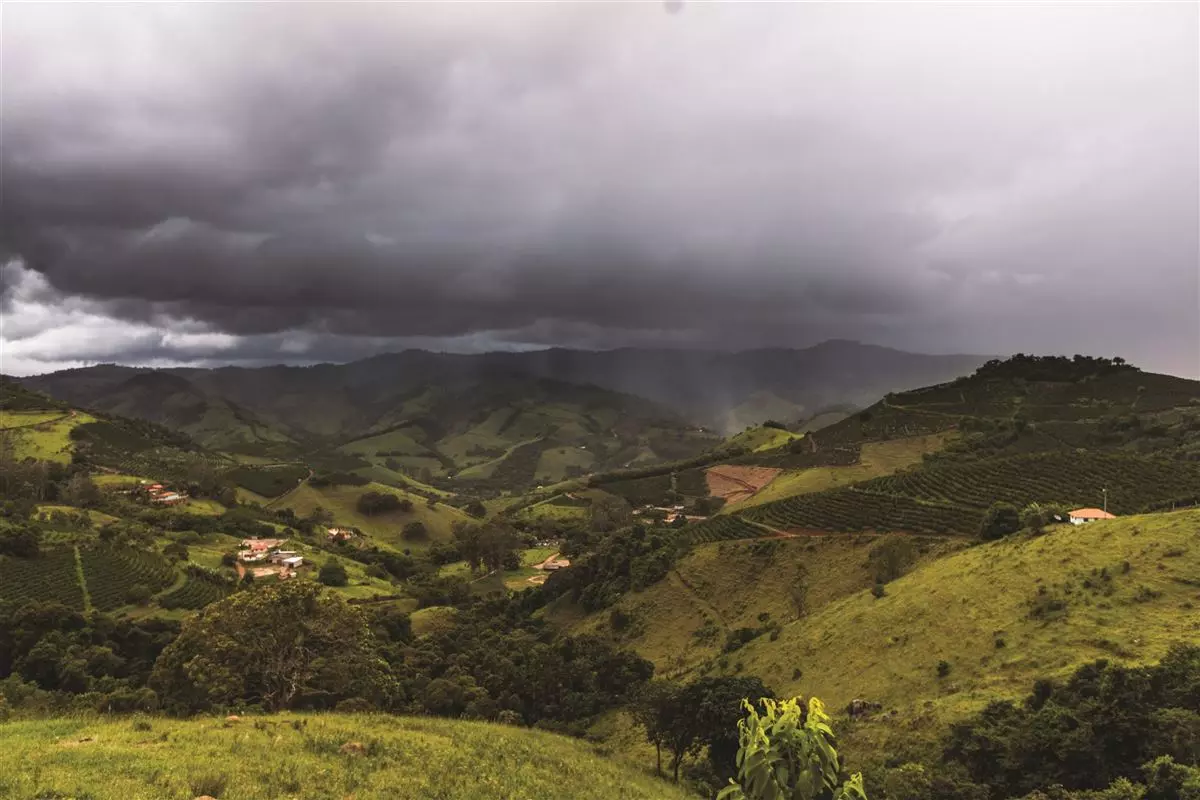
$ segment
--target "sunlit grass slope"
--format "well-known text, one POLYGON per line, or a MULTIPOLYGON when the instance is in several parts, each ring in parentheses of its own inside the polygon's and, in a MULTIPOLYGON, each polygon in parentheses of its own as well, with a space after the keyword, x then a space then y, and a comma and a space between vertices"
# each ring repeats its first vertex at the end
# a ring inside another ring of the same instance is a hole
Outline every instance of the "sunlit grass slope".
POLYGON ((1165 514, 1134 516, 1077 527, 1060 524, 1041 536, 1022 536, 973 547, 929 563, 888 585, 884 598, 863 590, 827 605, 805 619, 786 625, 777 641, 759 638, 736 654, 748 673, 760 675, 778 692, 816 694, 836 708, 859 696, 914 716, 928 700, 938 713, 952 718, 973 711, 995 698, 1023 696, 1038 677, 1063 677, 1080 664, 1102 657, 1143 663, 1159 659, 1173 642, 1200 639, 1200 616, 1193 608, 1200 600, 1200 509, 1165 514), (947 662, 941 677, 937 665, 947 662))
POLYGON ((35 425, 14 428, 5 433, 12 438, 14 456, 19 459, 29 458, 64 463, 70 462, 72 453, 70 431, 78 425, 97 421, 93 417, 82 413, 72 416, 58 416, 35 425))
POLYGON ((0 797, 87 797, 96 800, 186 800, 206 794, 225 800, 259 800, 263 798, 441 798, 451 800, 506 798, 682 798, 688 795, 628 763, 602 758, 587 743, 539 731, 482 723, 375 715, 330 714, 247 717, 234 723, 208 717, 186 721, 162 718, 62 719, 0 723, 0 797))
MULTIPOLYGON (((798 617, 792 588, 801 581, 806 587, 804 602, 808 609, 819 609, 841 597, 870 588, 874 582, 870 553, 887 537, 851 534, 751 542, 724 542, 701 545, 677 564, 665 579, 640 592, 627 593, 615 606, 632 620, 623 633, 613 632, 609 608, 586 616, 566 602, 556 602, 548 612, 548 619, 577 633, 586 632, 609 636, 654 662, 659 674, 682 675, 721 655, 728 633, 739 628, 760 628, 771 622, 789 623, 798 617)), ((914 541, 913 555, 920 563, 963 546, 961 542, 923 539, 914 541)), ((743 658, 739 651, 728 658, 732 665, 743 658)))

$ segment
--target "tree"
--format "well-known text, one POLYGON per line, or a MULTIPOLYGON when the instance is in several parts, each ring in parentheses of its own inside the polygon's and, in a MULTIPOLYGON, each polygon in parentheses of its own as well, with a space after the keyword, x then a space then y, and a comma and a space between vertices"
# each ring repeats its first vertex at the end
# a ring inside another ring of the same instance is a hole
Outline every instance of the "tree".
POLYGON ((173 541, 164 546, 163 551, 163 555, 169 558, 180 561, 187 561, 189 558, 189 552, 187 546, 181 542, 173 541))
POLYGON ((36 557, 40 552, 41 532, 34 524, 0 520, 0 555, 6 555, 21 558, 29 558, 36 557))
POLYGON ((473 572, 485 567, 489 571, 502 569, 509 554, 519 545, 520 539, 516 531, 508 524, 494 520, 481 525, 458 524, 454 528, 454 535, 462 558, 466 560, 473 572))
POLYGON ((1063 506, 1034 503, 1028 504, 1021 512, 1020 517, 1021 526, 1036 533, 1041 533, 1045 526, 1056 521, 1066 521, 1069 513, 1063 506))
POLYGON ((314 526, 327 525, 333 521, 334 517, 332 512, 318 505, 310 513, 306 519, 314 526))
POLYGON ((410 512, 413 507, 412 501, 387 492, 369 491, 360 496, 356 505, 358 511, 363 514, 369 516, 395 511, 410 512))
POLYGON ((153 592, 147 585, 138 583, 130 587, 126 594, 126 599, 129 603, 141 606, 146 605, 151 599, 153 592))
POLYGON ((418 541, 428 539, 428 530, 424 523, 420 521, 413 521, 406 524, 402 530, 401 534, 401 538, 406 541, 418 541))
POLYGON ((482 518, 486 516, 487 512, 486 508, 480 500, 473 500, 465 506, 464 511, 471 516, 478 518, 482 518))
POLYGON ((340 562, 335 559, 330 559, 321 566, 318 575, 319 582, 327 586, 341 587, 347 585, 348 581, 348 576, 344 566, 340 562))
POLYGON ((656 747, 656 774, 662 775, 662 747, 670 743, 670 732, 674 717, 679 711, 678 697, 680 688, 671 681, 659 679, 647 682, 634 697, 631 709, 634 720, 644 729, 647 740, 656 747))
POLYGON ((807 603, 808 586, 807 581, 807 568, 802 564, 797 564, 795 577, 788 587, 789 598, 796 613, 797 619, 804 617, 808 610, 807 603))
POLYGON ((698 744, 707 747, 710 765, 720 778, 735 774, 737 752, 739 747, 738 722, 741 717, 745 698, 763 699, 774 698, 774 693, 756 677, 723 677, 702 678, 685 687, 682 698, 684 707, 690 709, 698 744))
POLYGON ((898 534, 887 537, 869 552, 869 561, 872 566, 876 583, 886 583, 901 577, 918 556, 918 552, 911 538, 898 534))
POLYGON ((604 496, 593 501, 590 511, 590 526, 593 531, 600 532, 610 532, 629 524, 631 517, 631 506, 618 496, 604 496))
POLYGON ((100 493, 98 488, 86 472, 77 472, 71 477, 63 491, 63 499, 67 504, 82 508, 94 505, 100 501, 100 493))
POLYGON ((1020 512, 1012 503, 996 502, 988 509, 981 526, 981 536, 986 540, 995 540, 1011 534, 1021 529, 1021 523, 1020 512))
POLYGON ((190 712, 257 703, 270 711, 293 708, 331 708, 340 700, 359 697, 383 707, 392 690, 387 664, 380 657, 366 616, 314 582, 292 580, 252 592, 239 592, 206 608, 203 613, 186 621, 178 638, 163 651, 156 664, 150 683, 171 710, 190 712))
POLYGON ((816 698, 810 698, 807 707, 798 699, 779 701, 763 699, 764 712, 760 714, 750 702, 743 702, 747 717, 738 722, 737 776, 718 795, 718 800, 867 800, 860 773, 841 783, 841 763, 835 746, 836 742, 822 703, 816 698))

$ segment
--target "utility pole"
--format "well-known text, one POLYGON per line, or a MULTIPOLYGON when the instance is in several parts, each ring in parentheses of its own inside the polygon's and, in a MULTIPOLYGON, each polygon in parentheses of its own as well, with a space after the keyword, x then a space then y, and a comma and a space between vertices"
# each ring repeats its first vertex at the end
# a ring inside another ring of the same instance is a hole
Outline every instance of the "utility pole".
POLYGON ((1107 488, 1102 488, 1103 498, 1103 511, 1107 512, 1107 488))

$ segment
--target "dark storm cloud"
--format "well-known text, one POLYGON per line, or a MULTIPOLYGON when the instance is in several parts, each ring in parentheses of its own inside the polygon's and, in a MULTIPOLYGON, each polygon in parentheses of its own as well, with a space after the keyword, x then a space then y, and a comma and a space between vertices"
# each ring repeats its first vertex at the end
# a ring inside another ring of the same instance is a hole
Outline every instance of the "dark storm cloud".
POLYGON ((4 19, 3 249, 20 266, 6 270, 4 343, 25 370, 67 361, 338 360, 402 346, 797 345, 836 335, 928 350, 1118 352, 1162 368, 1198 372, 1196 9, 1190 6, 1042 7, 696 5, 682 10, 661 5, 127 5, 13 6, 4 19))

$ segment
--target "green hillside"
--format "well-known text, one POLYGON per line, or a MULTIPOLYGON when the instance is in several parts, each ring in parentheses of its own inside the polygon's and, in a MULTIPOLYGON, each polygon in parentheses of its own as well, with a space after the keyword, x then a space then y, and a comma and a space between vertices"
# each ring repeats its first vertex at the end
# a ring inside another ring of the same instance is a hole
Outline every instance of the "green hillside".
POLYGON ((378 483, 370 483, 360 486, 345 485, 316 487, 309 483, 301 486, 281 501, 277 507, 293 509, 298 516, 306 516, 319 506, 331 512, 335 523, 358 528, 381 541, 397 546, 410 547, 421 547, 425 542, 403 542, 400 536, 402 528, 407 524, 416 521, 423 523, 429 531, 430 540, 448 540, 451 536, 451 528, 455 522, 470 522, 474 519, 458 509, 440 502, 431 508, 424 497, 378 483), (356 507, 359 499, 364 493, 373 491, 390 494, 412 503, 412 511, 391 511, 369 516, 361 513, 356 507))
POLYGON ((1037 678, 1063 676, 1080 664, 1099 657, 1142 663, 1159 659, 1173 642, 1196 641, 1200 625, 1190 612, 1200 586, 1200 509, 1124 518, 1081 526, 1056 525, 1040 536, 1029 535, 976 546, 924 564, 886 586, 886 596, 876 598, 866 589, 832 601, 801 620, 784 625, 778 639, 756 638, 737 653, 736 660, 747 673, 760 675, 781 693, 815 693, 837 707, 859 696, 901 711, 905 720, 922 714, 927 700, 939 716, 951 719, 981 707, 993 698, 1023 695, 1037 678), (949 665, 946 676, 938 676, 941 660, 949 665))
POLYGON ((552 797, 663 800, 690 796, 632 765, 602 757, 586 742, 538 731, 483 723, 361 714, 290 714, 247 717, 235 722, 209 716, 188 721, 163 718, 73 718, 10 722, 0 726, 0 797, 87 797, 96 800, 183 800, 205 795, 227 800, 255 800, 268 797, 377 799, 397 797, 436 797, 451 800, 552 797))

